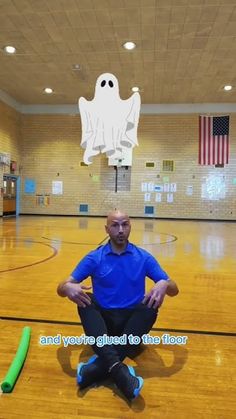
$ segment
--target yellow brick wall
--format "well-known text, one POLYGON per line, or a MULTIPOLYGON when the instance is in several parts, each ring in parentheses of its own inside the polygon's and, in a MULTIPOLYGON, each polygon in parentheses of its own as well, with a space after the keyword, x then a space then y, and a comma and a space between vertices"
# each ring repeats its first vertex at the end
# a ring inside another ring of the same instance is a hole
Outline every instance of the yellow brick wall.
MULTIPOLYGON (((20 162, 20 154, 21 140, 20 142, 21 134, 21 114, 16 111, 11 107, 0 101, 0 152, 9 153, 12 160, 17 162, 17 169, 16 174, 19 174, 20 162)), ((0 164, 0 187, 2 192, 3 182, 3 174, 10 174, 10 167, 5 165, 0 164)), ((2 215, 3 201, 1 192, 0 197, 0 216, 2 215)))
MULTIPOLYGON (((111 209, 119 207, 124 209, 132 216, 145 216, 144 209, 145 205, 154 207, 154 217, 187 218, 218 219, 236 219, 236 187, 235 183, 236 175, 236 114, 231 114, 230 119, 230 164, 222 168, 216 168, 212 166, 203 167, 198 165, 198 115, 141 115, 138 132, 139 140, 139 147, 134 148, 130 191, 118 191, 116 194, 114 182, 115 176, 113 167, 108 167, 106 157, 100 155, 94 158, 94 163, 88 167, 80 167, 84 151, 80 148, 81 128, 79 115, 22 115, 4 103, 0 102, 0 151, 11 153, 11 160, 17 160, 17 170, 16 174, 20 174, 22 182, 21 205, 21 213, 42 214, 79 214, 79 204, 89 204, 89 215, 104 215, 111 209), (202 186, 209 176, 223 176, 226 187, 226 199, 211 200, 203 199, 201 195, 202 186), (156 193, 150 191, 150 202, 144 202, 145 193, 141 191, 141 183, 152 183, 156 185, 176 183, 177 191, 173 193, 174 203, 167 203, 167 192, 161 193, 162 199, 160 203, 155 201, 156 193), (25 194, 24 185, 26 179, 33 179, 36 184, 36 194, 49 195, 49 199, 44 199, 40 204, 35 195, 25 194), (52 195, 52 180, 63 180, 63 196, 52 195), (174 173, 163 173, 162 168, 162 162, 164 160, 174 160, 174 173), (149 168, 145 167, 145 161, 155 161, 155 168, 149 168), (188 187, 192 187, 193 194, 189 196, 186 192, 188 187)), ((9 167, 0 165, 0 187, 2 187, 3 173, 9 173, 9 167)), ((2 215, 2 195, 0 201, 0 215, 2 215)))
POLYGON ((236 114, 230 115, 230 164, 221 169, 210 166, 198 166, 198 114, 178 115, 141 115, 138 132, 139 146, 134 149, 130 191, 114 192, 114 169, 107 166, 106 157, 100 155, 94 158, 94 163, 87 167, 81 167, 83 152, 80 146, 81 132, 80 119, 79 115, 22 115, 22 123, 21 127, 22 135, 22 187, 21 212, 35 214, 79 214, 79 203, 89 204, 89 215, 104 215, 110 210, 116 207, 123 208, 132 216, 144 216, 144 205, 154 206, 154 217, 216 219, 236 219, 236 186, 233 182, 236 177, 236 114), (211 200, 201 199, 202 186, 210 175, 222 176, 226 186, 226 199, 211 200), (150 202, 144 202, 145 193, 141 191, 141 184, 150 182, 159 185, 176 183, 177 191, 173 193, 174 203, 167 203, 167 193, 162 192, 162 203, 155 202, 156 193, 151 192, 150 202), (50 194, 50 202, 37 202, 35 195, 28 195, 24 193, 24 179, 33 179, 36 183, 36 194, 50 194), (62 180, 64 192, 62 196, 52 195, 52 181, 62 180), (162 159, 169 160, 174 160, 174 173, 162 173, 162 159), (145 167, 145 161, 155 161, 155 169, 145 167), (193 194, 187 196, 186 192, 188 187, 192 187, 193 194), (111 183, 108 189, 104 182, 104 177, 111 183))

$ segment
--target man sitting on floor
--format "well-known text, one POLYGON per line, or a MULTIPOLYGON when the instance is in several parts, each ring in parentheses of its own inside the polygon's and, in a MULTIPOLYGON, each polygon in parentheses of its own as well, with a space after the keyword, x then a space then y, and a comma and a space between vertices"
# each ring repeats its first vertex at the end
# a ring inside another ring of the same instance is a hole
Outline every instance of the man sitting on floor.
POLYGON ((115 209, 108 216, 105 228, 110 238, 109 242, 86 255, 78 264, 68 279, 58 285, 57 293, 62 297, 67 297, 78 305, 78 312, 86 335, 94 337, 96 343, 92 346, 95 353, 87 362, 78 364, 77 379, 80 389, 105 379, 109 374, 123 394, 129 399, 137 397, 143 385, 143 379, 135 374, 134 369, 122 362, 135 349, 128 339, 126 343, 97 345, 99 339, 104 336, 114 336, 127 337, 131 335, 141 337, 150 331, 157 317, 158 310, 164 299, 165 295, 174 296, 178 294, 178 288, 174 281, 168 278, 168 275, 164 272, 155 258, 145 250, 127 241, 131 230, 130 218, 123 212, 115 209), (82 286, 81 282, 90 276, 92 280, 93 295, 85 291, 92 287, 82 286), (145 277, 152 279, 155 283, 154 287, 145 295, 145 277))

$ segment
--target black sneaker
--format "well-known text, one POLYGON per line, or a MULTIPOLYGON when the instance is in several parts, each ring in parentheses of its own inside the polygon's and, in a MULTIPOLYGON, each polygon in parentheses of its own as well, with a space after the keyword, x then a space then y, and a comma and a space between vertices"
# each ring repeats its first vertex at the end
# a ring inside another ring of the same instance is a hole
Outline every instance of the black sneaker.
POLYGON ((132 399, 136 398, 139 394, 144 383, 143 378, 135 375, 135 372, 133 367, 120 363, 112 369, 111 374, 114 381, 120 391, 124 394, 127 399, 132 399))
POLYGON ((101 361, 97 355, 93 355, 86 363, 79 363, 77 369, 77 382, 81 389, 96 383, 108 377, 108 373, 104 367, 103 363, 101 361))

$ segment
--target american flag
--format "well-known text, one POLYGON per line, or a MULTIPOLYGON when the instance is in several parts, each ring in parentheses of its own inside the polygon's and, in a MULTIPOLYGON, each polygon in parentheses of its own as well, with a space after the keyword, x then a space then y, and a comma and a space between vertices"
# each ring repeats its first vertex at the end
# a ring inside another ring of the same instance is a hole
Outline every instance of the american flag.
POLYGON ((229 116, 199 116, 199 165, 219 165, 228 164, 229 160, 229 116))

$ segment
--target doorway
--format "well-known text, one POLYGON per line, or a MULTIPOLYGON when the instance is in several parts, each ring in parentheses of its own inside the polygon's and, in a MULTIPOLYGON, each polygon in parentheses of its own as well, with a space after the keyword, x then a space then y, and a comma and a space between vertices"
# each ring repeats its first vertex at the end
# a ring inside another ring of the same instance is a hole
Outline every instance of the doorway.
POLYGON ((20 183, 20 179, 18 176, 12 175, 4 175, 3 178, 3 216, 15 216, 19 215, 19 195, 20 189, 19 187, 20 183))

